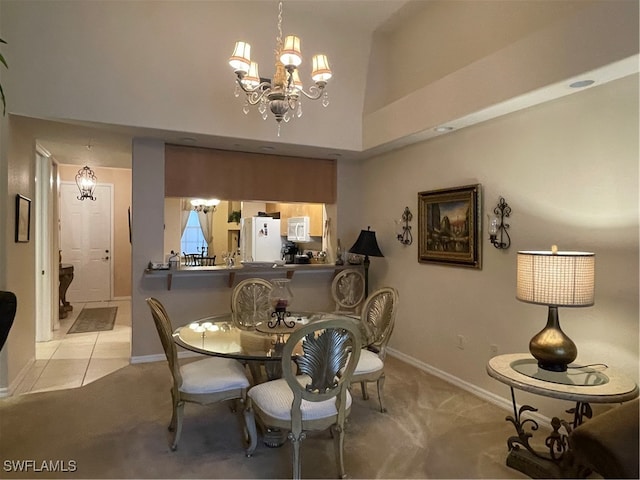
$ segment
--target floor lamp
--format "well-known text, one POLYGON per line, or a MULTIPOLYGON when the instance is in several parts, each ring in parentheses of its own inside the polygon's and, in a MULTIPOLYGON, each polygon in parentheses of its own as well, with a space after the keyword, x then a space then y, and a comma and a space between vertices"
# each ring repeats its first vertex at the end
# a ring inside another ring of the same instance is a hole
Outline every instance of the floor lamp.
POLYGON ((375 231, 371 231, 369 226, 366 230, 361 230, 360 234, 353 246, 349 249, 349 253, 359 254, 365 256, 364 263, 365 289, 365 300, 368 296, 368 272, 370 263, 369 256, 384 257, 378 246, 375 235, 375 231))

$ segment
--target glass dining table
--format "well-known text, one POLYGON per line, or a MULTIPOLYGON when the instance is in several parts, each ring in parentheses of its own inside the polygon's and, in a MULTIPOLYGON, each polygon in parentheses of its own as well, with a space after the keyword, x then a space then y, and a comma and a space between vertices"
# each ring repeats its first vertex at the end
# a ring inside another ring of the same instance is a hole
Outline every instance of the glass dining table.
MULTIPOLYGON (((359 321, 359 316, 322 312, 294 312, 281 323, 271 317, 271 312, 241 313, 228 312, 199 319, 176 329, 173 334, 174 343, 186 349, 201 354, 237 359, 248 365, 254 384, 256 384, 281 377, 282 350, 290 334, 302 325, 329 318, 351 318, 359 321)), ((286 432, 262 424, 263 434, 263 443, 269 447, 280 447, 286 439, 286 432)), ((367 345, 368 333, 363 323, 359 322, 361 326, 363 346, 367 345)), ((302 354, 302 348, 299 344, 294 351, 294 355, 302 354)))
MULTIPOLYGON (((248 364, 252 373, 254 384, 280 377, 281 371, 281 352, 290 334, 302 325, 328 318, 345 317, 356 319, 360 318, 347 315, 325 312, 294 312, 283 321, 274 327, 275 320, 271 318, 271 312, 259 312, 252 314, 237 312, 230 312, 202 318, 178 328, 173 333, 174 342, 182 348, 201 354, 237 359, 248 364)), ((367 344, 368 333, 365 326, 361 324, 363 345, 367 344)), ((297 355, 303 353, 300 345, 293 351, 297 355)))

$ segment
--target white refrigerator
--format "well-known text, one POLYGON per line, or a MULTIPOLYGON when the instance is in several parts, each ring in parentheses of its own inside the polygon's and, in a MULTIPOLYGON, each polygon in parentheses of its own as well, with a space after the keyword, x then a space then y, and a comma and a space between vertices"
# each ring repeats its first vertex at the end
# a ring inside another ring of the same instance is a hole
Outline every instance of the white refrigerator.
POLYGON ((240 246, 241 260, 247 262, 254 262, 263 261, 267 262, 276 261, 281 259, 282 240, 280 228, 280 220, 269 217, 250 217, 241 219, 241 225, 240 246))

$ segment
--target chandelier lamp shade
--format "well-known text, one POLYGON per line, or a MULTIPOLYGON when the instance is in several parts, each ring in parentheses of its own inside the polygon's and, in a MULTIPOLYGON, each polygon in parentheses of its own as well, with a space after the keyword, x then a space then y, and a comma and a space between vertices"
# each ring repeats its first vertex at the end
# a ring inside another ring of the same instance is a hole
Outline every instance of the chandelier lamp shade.
POLYGON ((282 36, 282 2, 279 2, 279 7, 275 55, 275 72, 271 80, 260 77, 258 63, 251 60, 251 45, 244 41, 237 41, 229 62, 236 75, 236 97, 245 94, 244 113, 248 114, 251 106, 258 106, 258 110, 264 120, 268 118, 268 109, 272 113, 278 125, 278 137, 280 133, 281 121, 286 123, 295 117, 302 117, 302 95, 312 100, 322 99, 322 104, 325 108, 329 103, 328 96, 325 87, 332 74, 326 54, 319 54, 312 56, 312 70, 311 77, 314 83, 305 92, 298 68, 302 64, 301 43, 300 37, 294 35, 282 36))
POLYGON ((89 199, 95 201, 96 197, 93 194, 97 183, 97 179, 93 171, 87 165, 79 170, 75 178, 76 184, 79 190, 80 194, 77 198, 82 201, 89 199))
POLYGON ((217 207, 220 203, 220 199, 207 199, 209 200, 201 199, 194 199, 190 202, 196 212, 202 212, 206 214, 211 211, 212 212, 216 211, 217 207))
POLYGON ((577 358, 577 346, 560 328, 558 307, 586 307, 594 305, 595 275, 595 254, 586 252, 559 252, 554 244, 551 251, 518 251, 517 262, 517 299, 525 302, 549 306, 547 325, 531 339, 529 346, 532 356, 538 360, 538 366, 545 370, 562 372, 567 370, 567 366, 577 358))

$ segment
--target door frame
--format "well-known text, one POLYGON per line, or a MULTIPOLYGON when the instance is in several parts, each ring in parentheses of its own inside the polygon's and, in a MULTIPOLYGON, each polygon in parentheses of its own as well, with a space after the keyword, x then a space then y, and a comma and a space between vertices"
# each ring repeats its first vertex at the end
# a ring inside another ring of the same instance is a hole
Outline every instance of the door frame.
POLYGON ((35 342, 50 341, 53 337, 53 330, 59 329, 59 294, 58 283, 59 271, 58 252, 57 219, 56 211, 57 179, 57 165, 53 160, 49 152, 36 142, 35 149, 35 166, 36 178, 34 218, 35 260, 35 313, 36 319, 35 342))

